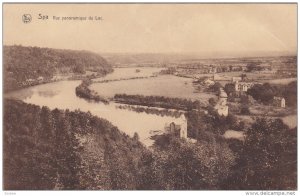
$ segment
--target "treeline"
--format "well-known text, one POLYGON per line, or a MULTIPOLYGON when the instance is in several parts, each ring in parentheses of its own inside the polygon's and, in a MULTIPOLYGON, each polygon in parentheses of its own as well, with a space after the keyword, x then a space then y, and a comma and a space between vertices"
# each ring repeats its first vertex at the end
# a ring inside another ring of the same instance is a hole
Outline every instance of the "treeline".
POLYGON ((5 90, 12 90, 16 89, 21 88, 27 85, 26 81, 31 80, 36 80, 40 77, 43 77, 43 80, 49 80, 56 74, 67 74, 72 73, 83 74, 87 71, 92 71, 96 72, 101 75, 106 74, 112 71, 111 67, 104 58, 94 53, 86 51, 65 50, 59 49, 55 49, 35 47, 26 47, 18 45, 12 46, 4 46, 3 51, 4 80, 4 84, 5 90))
POLYGON ((98 94, 98 93, 94 91, 89 89, 89 85, 90 86, 92 82, 91 79, 84 79, 80 85, 75 88, 75 90, 76 96, 89 100, 95 101, 98 102, 102 102, 106 104, 110 103, 109 102, 108 100, 104 98, 99 95, 98 94))
POLYGON ((169 109, 186 110, 186 111, 194 109, 197 109, 202 106, 198 100, 194 101, 190 100, 177 98, 173 98, 161 96, 150 96, 136 95, 116 94, 113 99, 117 102, 132 105, 139 105, 153 107, 157 107, 169 109))
POLYGON ((256 84, 251 88, 247 91, 247 94, 251 95, 254 99, 260 101, 265 104, 271 104, 273 100, 273 97, 276 96, 284 97, 286 101, 286 105, 292 107, 297 105, 297 83, 298 82, 294 81, 286 85, 276 85, 267 83, 261 84, 256 84))
POLYGON ((130 80, 141 79, 145 79, 154 77, 158 77, 156 76, 152 75, 154 76, 146 76, 136 77, 126 78, 114 79, 106 80, 94 81, 94 83, 105 83, 119 81, 130 80))

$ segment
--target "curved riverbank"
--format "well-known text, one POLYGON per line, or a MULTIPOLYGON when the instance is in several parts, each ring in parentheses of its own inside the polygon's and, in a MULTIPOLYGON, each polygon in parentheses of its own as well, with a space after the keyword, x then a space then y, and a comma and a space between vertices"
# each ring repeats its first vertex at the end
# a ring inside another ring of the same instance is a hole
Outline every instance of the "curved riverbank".
POLYGON ((92 82, 91 79, 84 79, 80 85, 75 88, 75 92, 77 97, 83 98, 87 100, 92 101, 90 100, 97 102, 103 102, 105 104, 109 104, 109 102, 108 100, 104 98, 99 95, 98 94, 98 93, 93 90, 90 90, 89 88, 89 84, 90 86, 92 82))

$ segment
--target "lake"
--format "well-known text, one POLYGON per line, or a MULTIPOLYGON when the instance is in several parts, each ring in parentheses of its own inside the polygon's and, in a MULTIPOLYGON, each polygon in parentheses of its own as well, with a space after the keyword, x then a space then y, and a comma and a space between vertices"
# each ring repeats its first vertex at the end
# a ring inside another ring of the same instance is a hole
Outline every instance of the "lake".
MULTIPOLYGON (((181 124, 182 119, 169 116, 164 116, 153 114, 148 114, 144 112, 138 113, 132 110, 119 108, 123 105, 111 102, 108 106, 102 103, 89 102, 76 96, 75 89, 82 81, 78 80, 76 81, 62 81, 35 86, 5 94, 5 97, 10 97, 22 100, 25 102, 41 106, 46 106, 52 109, 68 109, 71 111, 78 109, 84 112, 90 111, 92 114, 107 120, 132 137, 136 131, 139 135, 140 141, 149 147, 153 142, 149 137, 151 136, 151 131, 163 130, 166 123, 174 122, 177 124, 181 124)), ((191 78, 186 78, 169 75, 158 75, 157 77, 149 77, 161 70, 163 68, 115 68, 114 72, 102 78, 98 78, 97 81, 106 80, 111 80, 126 79, 134 77, 148 77, 150 78, 146 78, 129 80, 113 81, 105 83, 93 83, 90 88, 98 92, 100 96, 112 97, 118 93, 149 95, 184 98, 195 100, 199 100, 206 103, 210 97, 216 97, 215 95, 207 93, 200 93, 195 91, 191 78), (139 69, 138 73, 135 69, 139 69)))
POLYGON ((164 68, 148 67, 132 67, 128 68, 114 68, 114 71, 111 73, 103 77, 99 78, 93 79, 93 81, 99 81, 110 80, 127 79, 137 77, 148 77, 152 76, 156 73, 158 73, 164 68))
POLYGON ((161 116, 153 114, 139 113, 133 111, 121 109, 117 107, 122 104, 111 103, 107 105, 100 103, 89 102, 83 99, 79 98, 75 95, 75 89, 82 81, 59 81, 61 82, 48 83, 12 92, 5 95, 5 97, 10 97, 22 100, 25 102, 41 106, 46 106, 52 109, 58 108, 59 109, 68 109, 71 111, 78 109, 85 112, 90 111, 94 115, 106 119, 121 130, 131 136, 136 132, 139 134, 141 142, 148 146, 149 146, 154 142, 149 137, 151 136, 150 131, 157 130, 163 130, 166 123, 174 122, 180 124, 181 119, 168 116, 161 116))

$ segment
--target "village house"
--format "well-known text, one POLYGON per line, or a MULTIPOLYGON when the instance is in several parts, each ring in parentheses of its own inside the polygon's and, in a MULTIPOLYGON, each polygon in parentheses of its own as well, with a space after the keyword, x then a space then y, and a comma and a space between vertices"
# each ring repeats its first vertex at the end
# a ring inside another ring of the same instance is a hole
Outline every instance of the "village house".
POLYGON ((227 104, 227 100, 228 98, 227 93, 222 89, 224 88, 220 88, 219 99, 215 107, 214 107, 219 115, 222 116, 228 116, 228 112, 229 108, 227 104))
POLYGON ((254 84, 252 83, 246 82, 242 82, 236 81, 235 84, 235 91, 246 92, 252 87, 253 87, 254 84))
POLYGON ((273 105, 277 107, 280 107, 285 108, 285 98, 281 97, 276 97, 276 95, 273 99, 273 105))

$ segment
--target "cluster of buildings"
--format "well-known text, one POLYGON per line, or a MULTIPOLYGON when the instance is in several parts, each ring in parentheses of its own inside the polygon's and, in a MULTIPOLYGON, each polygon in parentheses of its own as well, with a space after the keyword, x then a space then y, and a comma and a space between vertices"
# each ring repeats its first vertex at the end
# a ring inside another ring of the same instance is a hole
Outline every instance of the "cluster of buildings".
MULTIPOLYGON (((244 93, 248 91, 248 89, 252 88, 254 85, 254 83, 248 82, 243 82, 235 81, 235 91, 237 92, 244 93)), ((285 98, 276 96, 274 96, 273 101, 273 106, 278 107, 285 108, 286 104, 285 103, 285 98)))
MULTIPOLYGON (((196 143, 196 140, 188 137, 187 130, 187 121, 184 115, 181 115, 179 123, 174 123, 176 122, 166 123, 166 124, 164 128, 165 133, 166 133, 174 135, 179 138, 182 138, 192 143, 196 143)), ((218 100, 214 108, 220 116, 228 116, 229 112, 229 107, 227 102, 228 100, 228 96, 226 92, 225 92, 223 88, 220 88, 218 98, 218 100)), ((232 82, 234 85, 235 93, 233 94, 241 96, 242 95, 246 95, 246 92, 254 86, 254 82, 246 82, 243 77, 232 77, 232 82)), ((273 104, 274 106, 284 108, 286 105, 285 100, 283 97, 279 97, 275 96, 273 99, 273 104)), ((210 86, 215 84, 215 78, 208 78, 203 81, 203 85, 210 86)), ((212 67, 209 71, 213 73, 217 73, 219 71, 215 68, 217 67, 212 67)))
POLYGON ((216 65, 218 66, 214 65, 210 65, 206 70, 206 73, 211 73, 215 74, 216 73, 227 72, 242 71, 246 71, 247 68, 245 64, 237 64, 233 65, 227 66, 216 65))
POLYGON ((39 84, 44 82, 44 77, 40 76, 36 79, 30 79, 32 78, 27 79, 21 83, 24 85, 29 85, 27 86, 39 84))
MULTIPOLYGON (((214 108, 220 116, 228 116, 229 112, 228 113, 229 109, 227 102, 228 100, 228 96, 227 94, 222 87, 221 89, 220 87, 219 95, 217 103, 214 108)), ((239 96, 244 95, 246 95, 246 92, 255 85, 251 82, 244 82, 241 77, 233 77, 232 80, 234 84, 235 92, 234 94, 239 96)), ((286 103, 285 98, 276 96, 274 96, 273 101, 273 106, 278 107, 284 108, 286 107, 286 103)))

